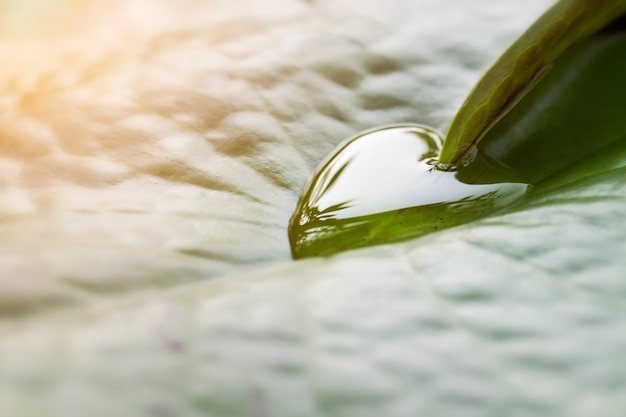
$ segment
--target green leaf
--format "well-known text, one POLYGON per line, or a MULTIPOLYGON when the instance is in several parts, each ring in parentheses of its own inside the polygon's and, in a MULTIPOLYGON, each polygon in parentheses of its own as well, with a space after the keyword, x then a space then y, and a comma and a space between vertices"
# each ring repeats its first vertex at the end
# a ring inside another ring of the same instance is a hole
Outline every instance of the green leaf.
POLYGON ((374 125, 418 121, 439 128, 447 124, 483 69, 549 5, 549 1, 460 0, 295 2, 180 2, 137 0, 101 3, 68 1, 70 15, 54 37, 37 33, 40 22, 31 22, 31 32, 2 37, 0 149, 3 176, 0 273, 0 415, 13 417, 312 416, 621 416, 626 410, 625 390, 626 244, 626 154, 621 146, 598 154, 536 186, 533 197, 511 211, 406 242, 343 253, 337 257, 290 261, 285 228, 301 187, 316 163, 343 138, 374 125))
POLYGON ((509 47, 474 87, 452 122, 446 137, 438 164, 445 169, 461 165, 489 129, 519 101, 533 87, 568 48, 596 33, 626 12, 626 0, 564 0, 558 2, 533 23, 529 29, 509 47))

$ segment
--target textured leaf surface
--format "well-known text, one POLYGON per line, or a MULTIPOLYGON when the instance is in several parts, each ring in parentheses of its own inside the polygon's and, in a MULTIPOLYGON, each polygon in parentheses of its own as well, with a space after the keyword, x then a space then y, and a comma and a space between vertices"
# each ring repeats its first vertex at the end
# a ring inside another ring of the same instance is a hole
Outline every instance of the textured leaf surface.
POLYGON ((614 416, 626 413, 626 311, 625 148, 617 146, 538 186, 533 197, 510 211, 409 242, 350 252, 335 257, 291 262, 285 228, 304 180, 324 154, 343 138, 371 125, 416 121, 443 128, 483 70, 551 2, 432 0, 379 2, 274 0, 266 2, 143 1, 58 3, 57 14, 13 12, 3 16, 0 146, 2 154, 0 293, 0 412, 1 416, 234 416, 614 416))

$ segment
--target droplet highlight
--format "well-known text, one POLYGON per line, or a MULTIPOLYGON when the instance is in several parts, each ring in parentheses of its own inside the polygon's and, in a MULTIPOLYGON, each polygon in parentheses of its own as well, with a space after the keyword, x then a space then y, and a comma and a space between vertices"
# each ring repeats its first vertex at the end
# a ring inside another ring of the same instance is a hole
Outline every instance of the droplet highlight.
POLYGON ((294 258, 327 255, 354 248, 398 241, 432 232, 466 222, 508 205, 522 197, 528 188, 526 183, 516 181, 513 174, 499 170, 491 161, 479 160, 456 172, 447 172, 435 169, 442 141, 440 134, 425 126, 412 124, 390 126, 364 132, 342 143, 317 169, 307 184, 289 224, 289 238, 294 258), (491 165, 489 170, 483 170, 485 164, 491 165))

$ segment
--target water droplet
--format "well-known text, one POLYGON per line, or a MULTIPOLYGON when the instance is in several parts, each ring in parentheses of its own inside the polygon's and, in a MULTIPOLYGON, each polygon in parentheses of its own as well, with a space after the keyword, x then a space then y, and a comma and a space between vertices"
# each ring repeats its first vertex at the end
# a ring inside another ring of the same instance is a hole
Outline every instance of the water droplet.
POLYGON ((441 144, 441 136, 430 128, 419 125, 395 125, 364 132, 344 142, 319 167, 309 181, 289 224, 289 237, 294 258, 331 254, 348 249, 402 240, 456 225, 481 216, 512 203, 525 194, 528 184, 518 181, 514 174, 501 169, 494 163, 478 156, 468 167, 455 172, 446 172, 434 169, 441 144))

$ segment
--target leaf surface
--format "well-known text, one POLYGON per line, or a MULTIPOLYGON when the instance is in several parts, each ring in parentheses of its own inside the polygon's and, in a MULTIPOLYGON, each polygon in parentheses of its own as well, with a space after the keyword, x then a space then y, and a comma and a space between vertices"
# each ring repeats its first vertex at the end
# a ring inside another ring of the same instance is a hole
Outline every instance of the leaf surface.
POLYGON ((372 125, 417 121, 440 128, 447 124, 482 70, 551 3, 547 1, 466 1, 304 2, 273 0, 271 11, 265 2, 148 2, 137 0, 99 6, 88 2, 62 13, 66 21, 35 25, 30 30, 12 22, 0 46, 3 106, 0 141, 3 177, 0 274, 0 415, 23 416, 325 416, 612 416, 625 414, 625 364, 626 218, 626 150, 619 144, 536 186, 532 197, 509 211, 407 242, 296 262, 290 261, 285 228, 303 182, 318 161, 343 138, 372 125))

